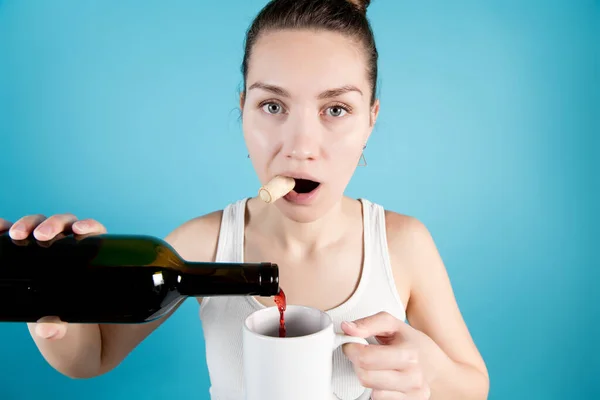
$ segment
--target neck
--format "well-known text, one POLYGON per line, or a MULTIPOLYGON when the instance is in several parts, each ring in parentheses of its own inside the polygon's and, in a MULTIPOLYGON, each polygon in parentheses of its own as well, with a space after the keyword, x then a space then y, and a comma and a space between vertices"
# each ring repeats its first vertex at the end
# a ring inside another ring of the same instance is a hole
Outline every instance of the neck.
POLYGON ((330 209, 327 213, 317 220, 305 223, 295 221, 290 219, 281 213, 278 208, 272 205, 262 205, 256 210, 255 219, 261 221, 259 229, 267 236, 288 251, 302 254, 326 247, 338 241, 344 235, 352 221, 352 201, 344 197, 330 209))

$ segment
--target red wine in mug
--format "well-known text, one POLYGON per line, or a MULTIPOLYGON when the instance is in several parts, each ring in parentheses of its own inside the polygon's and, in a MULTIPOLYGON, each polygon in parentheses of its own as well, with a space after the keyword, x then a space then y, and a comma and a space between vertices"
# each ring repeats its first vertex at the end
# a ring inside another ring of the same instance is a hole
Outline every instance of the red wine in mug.
MULTIPOLYGON (((243 359, 245 394, 245 400, 275 400, 338 399, 332 388, 333 352, 340 346, 349 342, 368 344, 365 339, 334 332, 332 321, 328 314, 314 308, 292 305, 286 307, 285 316, 286 337, 280 337, 280 313, 278 307, 272 307, 256 311, 247 317, 243 326, 243 359)), ((370 398, 371 390, 367 389, 355 400, 366 400, 370 398)))

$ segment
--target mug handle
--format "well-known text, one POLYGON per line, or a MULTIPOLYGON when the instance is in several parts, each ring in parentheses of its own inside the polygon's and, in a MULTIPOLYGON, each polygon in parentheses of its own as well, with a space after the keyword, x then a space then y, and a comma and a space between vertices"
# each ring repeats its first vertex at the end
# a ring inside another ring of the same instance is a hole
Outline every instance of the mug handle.
MULTIPOLYGON (((335 350, 342 345, 348 343, 357 343, 366 345, 370 344, 363 338, 348 335, 341 333, 336 333, 334 342, 333 346, 333 350, 335 350)), ((370 400, 371 396, 370 390, 366 390, 355 400, 370 400)), ((335 395, 334 393, 335 399, 340 399, 335 395)))

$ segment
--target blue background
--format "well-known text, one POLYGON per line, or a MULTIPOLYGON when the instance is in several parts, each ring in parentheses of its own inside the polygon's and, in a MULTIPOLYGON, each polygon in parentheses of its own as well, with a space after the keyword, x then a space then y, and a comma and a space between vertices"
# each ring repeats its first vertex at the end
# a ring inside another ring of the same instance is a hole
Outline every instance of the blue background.
MULTIPOLYGON (((492 375, 490 399, 591 399, 600 397, 598 331, 598 260, 593 248, 598 237, 598 177, 600 5, 599 1, 521 1, 419 2, 375 0, 369 10, 380 50, 381 117, 365 154, 369 165, 358 170, 346 193, 367 198, 396 211, 417 216, 431 229, 448 269, 464 316, 492 375)), ((185 220, 218 209, 242 197, 256 194, 258 182, 246 156, 237 107, 244 32, 265 1, 147 1, 107 2, 75 0, 34 1, 0 0, 0 215, 13 221, 24 214, 72 212, 82 218, 93 217, 103 222, 111 232, 142 233, 163 236, 185 220)), ((208 382, 202 333, 195 302, 191 301, 140 346, 113 373, 83 382, 62 377, 45 363, 22 324, 0 324, 0 398, 5 399, 208 399, 208 382)))

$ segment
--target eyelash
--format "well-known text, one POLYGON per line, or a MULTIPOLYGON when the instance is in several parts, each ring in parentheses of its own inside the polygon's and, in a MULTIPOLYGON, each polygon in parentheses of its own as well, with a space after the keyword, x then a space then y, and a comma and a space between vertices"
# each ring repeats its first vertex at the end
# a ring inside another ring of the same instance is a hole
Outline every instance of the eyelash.
MULTIPOLYGON (((349 114, 352 113, 352 107, 342 103, 336 103, 327 107, 327 109, 336 108, 340 108, 342 109, 349 114)), ((259 103, 259 108, 262 108, 266 106, 266 105, 275 104, 282 108, 282 109, 286 109, 285 108, 280 102, 273 100, 270 100, 259 103)), ((339 118, 337 117, 332 117, 335 118, 339 118)))
POLYGON ((346 112, 350 114, 352 112, 352 108, 349 106, 342 103, 336 103, 328 107, 328 109, 335 108, 340 108, 344 110, 346 112))

